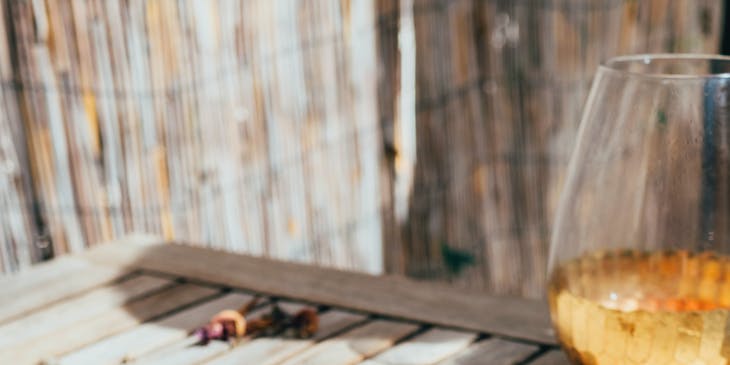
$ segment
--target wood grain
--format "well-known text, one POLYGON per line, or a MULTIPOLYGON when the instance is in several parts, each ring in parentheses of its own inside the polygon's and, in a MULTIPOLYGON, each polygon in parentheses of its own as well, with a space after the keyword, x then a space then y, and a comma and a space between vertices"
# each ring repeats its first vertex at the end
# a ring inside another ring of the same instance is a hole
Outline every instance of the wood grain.
POLYGON ((363 365, 390 365, 394 364, 403 365, 430 365, 440 361, 465 349, 477 336, 472 333, 441 329, 430 329, 424 333, 409 339, 387 350, 368 360, 361 363, 363 365))
MULTIPOLYGON (((185 338, 163 347, 156 351, 144 355, 138 358, 127 359, 127 363, 132 363, 138 365, 191 365, 201 363, 220 355, 230 349, 233 343, 220 341, 212 341, 205 345, 199 345, 197 337, 189 336, 185 338)), ((267 304, 252 311, 249 315, 250 318, 256 318, 270 311, 271 306, 267 304)), ((250 340, 251 336, 246 336, 237 342, 244 343, 250 340)))
POLYGON ((130 302, 135 299, 161 289, 172 284, 171 280, 146 276, 138 276, 114 285, 97 289, 75 298, 64 301, 40 310, 23 317, 0 326, 0 351, 13 350, 17 345, 31 342, 40 337, 79 322, 89 319, 130 302))
POLYGON ((494 293, 540 297, 544 290, 547 242, 583 102, 597 64, 610 55, 643 52, 717 53, 722 24, 722 1, 684 0, 667 10, 666 0, 625 1, 609 0, 534 3, 505 0, 438 0, 293 2, 289 0, 132 1, 70 0, 65 4, 37 0, 8 2, 0 11, 0 136, 0 179, 0 272, 10 272, 54 254, 58 255, 139 230, 229 251, 373 273, 388 271, 494 293), (465 252, 475 263, 456 270, 442 246, 465 252))
POLYGON ((42 259, 50 253, 49 248, 37 235, 38 226, 34 219, 32 207, 34 192, 32 188, 28 147, 26 143, 24 126, 20 123, 21 111, 17 90, 4 85, 11 85, 16 78, 11 52, 16 47, 8 32, 13 23, 9 7, 3 6, 0 10, 0 82, 3 86, 0 90, 0 136, 0 160, 4 170, 0 178, 0 227, 0 271, 7 273, 14 272, 42 259))
POLYGON ((379 277, 256 258, 193 247, 178 245, 137 246, 133 244, 119 245, 109 244, 92 249, 85 257, 99 264, 132 268, 143 268, 182 276, 186 276, 221 284, 268 294, 368 312, 481 332, 498 334, 550 344, 555 343, 546 306, 540 302, 516 298, 496 297, 464 292, 448 287, 393 277, 379 277))
POLYGON ((538 350, 537 346, 530 345, 508 341, 500 339, 488 339, 473 344, 463 351, 454 357, 439 363, 439 365, 476 365, 480 364, 501 365, 512 365, 517 364, 526 359, 538 350))
POLYGON ((319 328, 315 336, 311 339, 277 338, 261 337, 236 347, 216 359, 206 363, 208 365, 230 365, 246 363, 261 365, 272 365, 277 364, 299 352, 314 345, 315 343, 351 326, 363 321, 366 317, 362 315, 336 310, 331 310, 319 315, 319 328))
POLYGON ((281 363, 281 365, 307 364, 328 365, 336 365, 355 364, 365 359, 392 346, 399 339, 417 330, 418 326, 412 324, 382 320, 373 320, 333 338, 323 341, 312 347, 281 363))
POLYGON ((149 365, 191 365, 200 363, 212 358, 225 352, 230 349, 230 343, 218 341, 214 341, 202 346, 198 346, 188 343, 182 344, 176 347, 172 347, 166 351, 153 356, 141 358, 136 361, 129 361, 130 364, 149 365))
POLYGON ((0 277, 0 285, 4 288, 0 295, 0 300, 6 301, 7 299, 15 296, 22 291, 28 291, 35 287, 44 285, 44 283, 50 280, 56 279, 61 276, 70 274, 76 270, 90 267, 92 264, 79 258, 71 257, 60 257, 57 259, 38 264, 24 270, 15 273, 0 277))
POLYGON ((133 359, 171 343, 186 338, 190 331, 204 324, 214 315, 221 310, 233 308, 238 308, 250 300, 253 296, 246 294, 232 293, 175 313, 169 316, 150 323, 146 323, 129 330, 101 340, 71 353, 58 360, 60 364, 73 365, 94 364, 94 365, 118 363, 125 359, 133 359))
POLYGON ((16 274, 0 279, 0 323, 41 308, 46 307, 55 303, 108 283, 123 276, 130 271, 122 269, 98 266, 76 258, 66 257, 46 263, 40 264, 16 274))
MULTIPOLYGON (((507 307, 536 304, 530 301, 466 294, 454 289, 400 279, 343 272, 177 245, 138 244, 127 242, 106 244, 73 258, 79 262, 120 270, 142 271, 113 285, 89 290, 1 326, 8 333, 19 333, 18 338, 0 349, 0 363, 33 364, 43 360, 50 364, 117 364, 121 362, 141 364, 234 364, 248 362, 265 365, 298 364, 439 364, 443 365, 494 364, 521 364, 532 358, 550 364, 564 360, 560 352, 551 350, 547 355, 538 354, 539 346, 531 336, 518 336, 519 342, 497 337, 474 342, 478 335, 444 317, 406 322, 392 317, 413 319, 424 314, 438 317, 443 310, 453 316, 447 305, 474 317, 475 322, 486 313, 490 315, 507 307), (197 346, 189 331, 205 322, 211 315, 224 308, 235 308, 248 301, 251 295, 235 293, 222 294, 222 286, 277 297, 262 304, 249 315, 253 318, 268 312, 274 299, 285 311, 294 312, 308 305, 291 299, 297 298, 313 303, 335 306, 335 302, 322 302, 315 298, 340 298, 338 306, 320 313, 320 329, 313 339, 294 339, 281 336, 253 338, 247 337, 235 343, 213 342, 205 346, 197 346), (386 318, 367 316, 374 311, 393 311, 388 301, 400 304, 402 310, 413 312, 408 315, 387 314, 386 318), (373 310, 362 309, 365 314, 349 312, 338 308, 354 306, 342 304, 370 305, 373 310), (173 282, 162 277, 187 277, 193 282, 206 282, 205 286, 173 282), (467 298, 488 306, 476 308, 463 305, 467 298), (436 307, 432 312, 414 305, 420 302, 436 307), (36 322, 44 323, 44 327, 31 327, 36 322), (432 297, 452 298, 446 302, 432 297), (357 290, 367 292, 358 298, 357 290), (213 269, 207 262, 215 262, 213 269), (369 297, 368 304, 361 297, 369 297)), ((88 266, 71 262, 66 268, 68 275, 86 270, 88 266)), ((529 328, 516 313, 510 319, 513 328, 529 328)), ((11 287, 19 287, 11 281, 5 281, 11 287)), ((0 336, 6 343, 9 336, 0 336)))
MULTIPOLYGON (((187 239, 206 246, 295 261, 377 273, 383 271, 380 201, 381 147, 377 87, 378 70, 376 0, 354 1, 326 0, 316 4, 286 0, 131 1, 70 0, 62 5, 37 0, 6 3, 0 18, 0 75, 3 81, 0 129, 13 137, 0 141, 0 208, 0 233, 0 272, 11 272, 38 259, 34 239, 51 245, 46 253, 63 254, 132 232, 154 232, 167 238, 187 239), (28 150, 27 156, 15 152, 28 150)), ((391 32, 390 43, 395 44, 396 32, 391 32)))
POLYGON ((145 298, 132 302, 127 305, 111 309, 91 319, 69 325, 64 328, 48 333, 36 341, 24 343, 7 351, 0 353, 0 362, 10 364, 35 364, 40 360, 46 359, 66 353, 94 342, 100 339, 128 329, 154 317, 158 316, 185 305, 208 297, 216 293, 214 289, 188 284, 180 284, 145 298))
POLYGON ((569 365, 570 363, 566 356, 562 351, 556 350, 552 350, 534 360, 533 362, 530 362, 530 365, 569 365))
MULTIPOLYGON (((415 32, 415 91, 416 131, 413 144, 418 147, 406 215, 397 221, 401 229, 392 229, 385 242, 401 242, 404 249, 395 251, 394 258, 404 257, 403 272, 414 277, 447 281, 455 285, 496 293, 538 298, 543 296, 550 231, 574 143, 584 101, 597 65, 609 57, 620 54, 682 52, 717 53, 723 3, 703 0, 686 0, 668 10, 665 0, 629 1, 599 0, 588 3, 579 1, 537 2, 502 0, 413 0, 413 28, 402 22, 399 35, 415 32), (474 263, 455 270, 449 256, 443 252, 444 245, 469 255, 474 263)), ((401 47, 401 60, 407 59, 409 47, 401 47)), ((401 97, 407 96, 409 84, 402 84, 401 97)), ((393 169, 404 161, 399 158, 392 162, 393 169)))

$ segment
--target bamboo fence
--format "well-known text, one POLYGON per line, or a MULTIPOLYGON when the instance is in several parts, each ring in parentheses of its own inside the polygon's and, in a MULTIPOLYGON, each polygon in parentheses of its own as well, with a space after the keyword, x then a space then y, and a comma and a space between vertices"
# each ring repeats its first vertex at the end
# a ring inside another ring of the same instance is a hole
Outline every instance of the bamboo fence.
POLYGON ((537 296, 543 289, 549 229, 582 106, 597 63, 613 54, 643 52, 717 52, 722 22, 722 2, 711 0, 324 0, 308 1, 286 0, 6 0, 0 10, 0 271, 14 271, 30 263, 139 230, 231 251, 375 273, 387 271, 500 293, 537 296))
POLYGON ((4 87, 0 130, 6 137, 0 145, 5 168, 0 176, 0 205, 14 207, 1 224, 3 269, 8 271, 36 260, 28 242, 51 242, 53 254, 81 251, 87 245, 139 231, 251 254, 373 272, 382 272, 381 225, 379 210, 380 136, 377 114, 376 6, 373 1, 216 0, 212 1, 128 0, 3 1, 2 47, 0 69, 4 87), (14 150, 26 150, 29 155, 28 169, 24 162, 14 150), (32 186, 24 186, 22 172, 29 171, 32 186), (28 203, 31 195, 38 207, 28 203))

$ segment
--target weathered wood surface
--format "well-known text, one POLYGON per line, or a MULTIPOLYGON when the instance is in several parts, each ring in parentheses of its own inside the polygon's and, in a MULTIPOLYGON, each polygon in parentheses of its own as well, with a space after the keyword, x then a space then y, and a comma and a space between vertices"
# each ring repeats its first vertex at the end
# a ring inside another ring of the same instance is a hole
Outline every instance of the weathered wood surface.
POLYGON ((215 0, 211 1, 139 0, 112 3, 104 0, 4 1, 0 9, 0 225, 0 272, 14 271, 49 254, 76 252, 91 244, 115 238, 131 232, 148 232, 237 252, 376 273, 383 271, 380 205, 381 144, 377 96, 377 19, 376 0, 299 2, 288 0, 215 0))
POLYGON ((418 329, 417 325, 400 322, 381 320, 375 320, 337 336, 319 343, 312 347, 281 363, 283 365, 307 364, 336 365, 356 364, 392 346, 400 339, 412 333, 418 329))
POLYGON ((276 296, 281 296, 374 313, 432 323, 447 326, 451 325, 479 332, 487 332, 513 337, 526 338, 543 343, 555 343, 544 302, 518 298, 494 297, 465 292, 448 286, 417 282, 398 277, 380 277, 357 273, 333 270, 292 263, 261 259, 191 246, 170 244, 157 245, 113 244, 99 245, 83 256, 99 265, 125 267, 129 269, 141 269, 181 276, 192 276, 199 279, 276 296))
POLYGON ((0 325, 12 318, 20 316, 30 311, 46 307, 59 301, 122 277, 130 271, 117 268, 110 268, 91 264, 87 262, 76 258, 62 257, 57 260, 37 265, 33 270, 6 277, 0 278, 0 325))
MULTIPOLYGON (((77 323, 46 335, 23 343, 0 353, 0 360, 4 363, 13 364, 36 363, 41 360, 66 353, 92 343, 97 340, 131 328, 139 324, 183 306, 193 303, 215 294, 215 289, 188 284, 180 284, 146 297, 133 301, 126 305, 111 309, 95 317, 77 323)), ((43 326, 42 322, 33 326, 43 326)))
POLYGON ((25 131, 20 121, 22 111, 19 105, 16 91, 13 87, 15 74, 11 57, 13 46, 12 39, 6 36, 5 30, 12 26, 7 7, 3 4, 0 8, 0 272, 12 272, 46 257, 49 251, 42 247, 48 243, 38 239, 35 224, 35 213, 33 205, 34 193, 30 178, 28 147, 25 142, 25 131))
POLYGON ((325 339, 338 332, 364 321, 366 316, 335 310, 330 310, 320 315, 319 329, 312 339, 258 338, 247 343, 237 346, 230 351, 205 364, 212 365, 219 365, 249 363, 261 365, 277 364, 291 357, 305 349, 314 345, 317 341, 325 339))
POLYGON ((501 365, 510 365, 522 362, 538 350, 537 346, 521 343, 511 342, 500 339, 488 339, 483 341, 473 344, 464 351, 460 352, 459 355, 438 364, 441 365, 476 365, 480 364, 501 365))
POLYGON ((126 359, 138 358, 141 354, 149 352, 171 343, 185 338, 189 332, 210 318, 210 313, 216 313, 222 310, 240 307, 242 303, 246 303, 253 296, 237 293, 232 293, 186 310, 181 311, 163 319, 157 321, 146 323, 132 329, 104 339, 65 356, 59 360, 60 364, 72 365, 118 363, 126 359))
POLYGON ((531 365, 569 365, 570 363, 567 358, 565 354, 561 352, 556 350, 552 350, 536 359, 531 365))
MULTIPOLYGON (((102 262, 111 267, 124 264, 144 271, 118 283, 110 282, 64 298, 49 307, 30 309, 25 317, 13 319, 0 327, 0 339, 7 347, 0 346, 0 362, 19 365, 40 363, 72 365, 95 364, 229 364, 252 363, 266 365, 299 364, 402 364, 530 364, 525 360, 558 361, 552 339, 540 340, 528 332, 511 334, 509 338, 494 337, 500 333, 466 327, 446 309, 440 316, 437 310, 418 314, 425 309, 417 304, 427 296, 453 296, 457 294, 436 286, 423 285, 386 277, 376 277, 229 254, 242 270, 231 270, 230 262, 220 261, 216 268, 206 270, 225 272, 224 276, 207 275, 205 270, 187 265, 187 261, 218 259, 219 252, 175 245, 153 246, 168 252, 148 256, 155 261, 179 262, 184 271, 168 270, 167 263, 153 269, 144 259, 128 261, 133 257, 123 252, 136 246, 127 240, 113 259, 107 246, 99 246, 86 254, 73 256, 74 261, 97 265, 102 262), (253 318, 269 311, 273 301, 290 314, 305 307, 316 308, 321 323, 313 338, 303 339, 290 337, 287 330, 268 336, 247 337, 232 343, 214 341, 202 347, 188 334, 222 309, 238 308, 255 295, 259 297, 258 305, 247 316, 253 318), (341 290, 338 296, 343 299, 335 303, 313 286, 315 295, 303 296, 294 287, 317 282, 328 287, 327 291, 341 290), (404 294, 399 303, 406 311, 400 314, 388 304, 396 299, 385 297, 376 282, 390 282, 394 280, 398 283, 398 288, 387 288, 388 292, 404 294), (353 284, 372 296, 369 307, 344 299, 352 295, 353 284), (249 287, 243 286, 247 277, 271 278, 249 287), (422 291, 422 298, 412 298, 414 291, 422 291), (549 351, 547 356, 537 352, 538 348, 549 351), (273 275, 274 271, 290 273, 282 276, 273 275), (244 281, 220 279, 242 277, 244 281), (262 267, 272 267, 272 272, 262 271, 262 267), (297 282, 295 276, 309 278, 297 282), (190 249, 185 254, 178 249, 190 249), (264 286, 272 289, 261 291, 264 286)), ((477 319, 481 316, 501 315, 498 308, 515 306, 515 300, 495 297, 491 301, 501 306, 470 306, 458 302, 429 304, 441 309, 451 305, 477 319)), ((512 316, 500 317, 500 322, 510 320, 515 328, 538 328, 536 324, 522 323, 535 320, 529 312, 523 318, 512 316)), ((27 272, 68 274, 71 266, 46 264, 27 272)), ((5 279, 6 284, 17 286, 11 279, 5 279)))
POLYGON ((432 329, 408 339, 362 363, 364 365, 386 365, 391 364, 414 365, 429 365, 452 356, 458 353, 467 347, 477 338, 476 334, 459 331, 440 329, 432 329))
POLYGON ((12 350, 17 344, 30 341, 71 325, 80 321, 87 320, 101 314, 110 309, 118 307, 140 297, 173 284, 169 280, 146 276, 139 276, 124 281, 120 283, 99 289, 41 309, 0 326, 0 330, 5 333, 13 333, 14 335, 0 338, 0 351, 12 350))
POLYGON ((0 272, 10 272, 57 253, 74 252, 130 232, 148 232, 235 252, 374 273, 388 272, 448 281, 457 286, 538 298, 543 293, 549 230, 583 102, 597 63, 614 54, 644 52, 717 52, 723 1, 685 0, 668 7, 665 0, 554 0, 545 2, 521 0, 319 0, 311 3, 288 0, 132 0, 121 2, 98 0, 4 1, 0 11, 0 272))
POLYGON ((668 52, 717 53, 722 25, 723 1, 689 0, 668 6, 665 0, 630 1, 616 0, 578 1, 574 0, 536 1, 492 0, 414 0, 413 11, 415 35, 417 155, 412 193, 407 214, 399 223, 405 233, 403 242, 404 272, 415 277, 446 279, 459 286, 485 289, 492 292, 538 297, 544 292, 549 231, 579 121, 582 105, 597 65, 610 56, 629 53, 668 52))
MULTIPOLYGON (((191 335, 169 345, 136 358, 126 359, 128 363, 132 363, 142 365, 191 365, 198 364, 222 354, 229 350, 232 344, 221 342, 214 342, 206 346, 195 346, 199 339, 191 335)), ((270 311, 271 307, 268 303, 257 308, 248 314, 250 318, 258 318, 265 313, 270 311)), ((246 336, 239 341, 246 342, 250 340, 251 336, 246 336)))

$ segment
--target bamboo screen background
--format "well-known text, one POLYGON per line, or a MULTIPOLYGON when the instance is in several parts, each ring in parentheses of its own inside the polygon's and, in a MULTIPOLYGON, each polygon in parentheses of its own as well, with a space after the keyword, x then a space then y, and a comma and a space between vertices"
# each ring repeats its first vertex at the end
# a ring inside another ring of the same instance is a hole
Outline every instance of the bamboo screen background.
POLYGON ((542 294, 550 225, 582 106, 596 65, 611 55, 644 52, 718 52, 723 21, 723 2, 712 0, 304 0, 61 0, 3 0, 0 15, 0 271, 11 272, 41 260, 137 231, 237 252, 375 273, 388 272, 445 281, 479 290, 530 296, 542 294))

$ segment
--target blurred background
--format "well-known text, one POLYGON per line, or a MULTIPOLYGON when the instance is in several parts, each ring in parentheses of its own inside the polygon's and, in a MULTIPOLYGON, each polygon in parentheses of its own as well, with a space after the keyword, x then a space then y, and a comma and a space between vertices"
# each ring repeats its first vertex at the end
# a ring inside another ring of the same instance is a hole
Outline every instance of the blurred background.
POLYGON ((599 62, 615 55, 654 52, 719 53, 728 50, 724 26, 725 1, 711 0, 349 0, 3 0, 0 9, 0 270, 5 273, 135 232, 152 233, 173 241, 259 256, 377 274, 388 273, 446 282, 473 290, 531 297, 543 295, 551 223, 592 76, 599 62))

